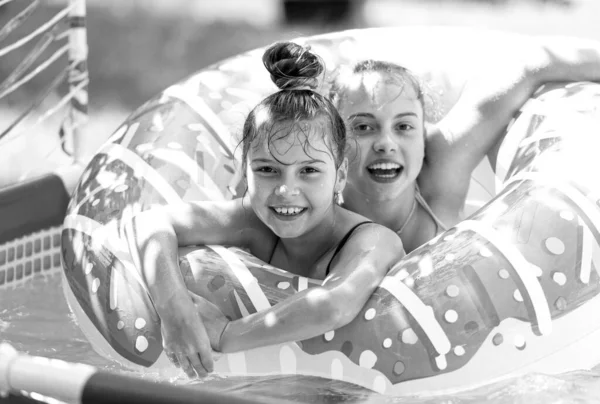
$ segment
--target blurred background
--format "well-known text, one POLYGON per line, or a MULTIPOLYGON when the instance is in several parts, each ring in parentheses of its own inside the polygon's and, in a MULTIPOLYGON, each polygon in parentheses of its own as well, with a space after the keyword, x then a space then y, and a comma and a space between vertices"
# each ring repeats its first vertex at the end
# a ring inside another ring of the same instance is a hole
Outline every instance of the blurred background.
MULTIPOLYGON (((600 39, 600 1, 596 0, 87 0, 87 30, 89 49, 88 61, 90 74, 89 97, 90 120, 85 131, 85 151, 91 154, 136 107, 161 90, 200 69, 227 57, 283 39, 355 28, 420 25, 470 26, 531 34, 561 34, 600 39)), ((59 147, 58 134, 61 113, 37 126, 27 126, 40 114, 52 107, 67 90, 65 84, 49 96, 10 134, 0 139, 0 187, 49 170, 69 160, 59 147)), ((0 101, 0 132, 4 129, 35 100, 61 68, 52 66, 45 72, 0 101)), ((25 23, 0 42, 0 49, 10 44, 23 32, 32 31, 65 7, 66 0, 39 0, 39 5, 25 23)), ((0 58, 0 82, 10 74, 30 50, 24 47, 0 58)), ((26 0, 16 0, 0 6, 0 28, 32 2, 26 0)), ((398 38, 398 41, 418 41, 420 38, 398 38)))

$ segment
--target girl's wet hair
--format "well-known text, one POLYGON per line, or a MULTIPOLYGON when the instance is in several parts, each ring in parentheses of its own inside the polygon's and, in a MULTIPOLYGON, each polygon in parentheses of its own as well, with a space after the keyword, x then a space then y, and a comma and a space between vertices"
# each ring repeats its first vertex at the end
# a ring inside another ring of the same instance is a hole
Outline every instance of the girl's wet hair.
POLYGON ((425 115, 430 120, 437 120, 437 111, 435 98, 428 87, 415 73, 404 67, 391 62, 376 60, 363 60, 350 67, 342 66, 336 73, 330 87, 329 98, 336 107, 339 107, 344 98, 350 80, 357 75, 362 75, 368 73, 382 73, 386 75, 391 84, 395 84, 399 86, 409 85, 413 88, 422 107, 425 115))
MULTIPOLYGON (((325 97, 313 91, 319 86, 320 77, 324 70, 324 65, 321 59, 306 48, 291 42, 280 42, 272 45, 265 52, 263 56, 263 63, 270 75, 272 80, 280 90, 262 100, 249 114, 244 124, 242 134, 242 165, 245 173, 246 161, 249 150, 255 139, 259 136, 263 136, 270 148, 273 142, 289 135, 294 128, 301 128, 300 123, 306 123, 308 128, 315 129, 311 124, 315 119, 324 118, 327 125, 322 131, 337 168, 342 163, 346 144, 346 131, 344 123, 335 106, 325 97)), ((307 152, 310 145, 307 138, 304 146, 307 152)))

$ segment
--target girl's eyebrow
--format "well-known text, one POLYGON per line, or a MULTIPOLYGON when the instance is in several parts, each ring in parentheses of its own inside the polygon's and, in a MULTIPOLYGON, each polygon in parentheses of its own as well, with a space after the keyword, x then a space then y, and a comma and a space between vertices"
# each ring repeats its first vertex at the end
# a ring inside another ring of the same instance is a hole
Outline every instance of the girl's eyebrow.
POLYGON ((356 118, 367 118, 374 119, 375 117, 373 114, 369 113, 357 113, 352 115, 351 114, 348 118, 348 120, 350 120, 356 118))
POLYGON ((326 164, 323 160, 315 159, 309 159, 311 160, 307 160, 299 162, 298 164, 308 164, 319 163, 326 164))
POLYGON ((272 159, 264 158, 256 158, 251 161, 251 163, 269 163, 273 161, 272 159))
POLYGON ((417 114, 413 112, 403 112, 405 113, 400 113, 395 116, 394 119, 401 118, 408 116, 412 116, 416 118, 418 118, 417 114))
MULTIPOLYGON (((355 113, 357 114, 350 115, 347 120, 351 120, 357 118, 364 118, 375 119, 374 115, 370 113, 355 113)), ((416 113, 414 112, 404 112, 398 114, 394 116, 394 119, 402 118, 408 116, 418 117, 416 113)))
MULTIPOLYGON (((308 159, 310 160, 306 160, 292 163, 293 164, 308 164, 319 163, 326 164, 325 161, 317 159, 308 159)), ((272 159, 264 158, 256 158, 251 161, 251 163, 271 163, 275 160, 272 159)))

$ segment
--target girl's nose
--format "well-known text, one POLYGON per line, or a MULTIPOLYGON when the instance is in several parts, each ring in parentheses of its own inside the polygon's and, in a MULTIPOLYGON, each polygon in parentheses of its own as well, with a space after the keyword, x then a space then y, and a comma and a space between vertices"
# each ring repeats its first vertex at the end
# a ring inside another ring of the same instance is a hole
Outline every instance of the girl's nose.
POLYGON ((389 132, 383 132, 376 140, 373 144, 373 149, 377 152, 381 152, 386 153, 396 151, 398 147, 392 136, 389 132))
POLYGON ((288 187, 288 186, 284 184, 275 188, 275 194, 278 196, 294 196, 299 194, 299 192, 297 188, 293 187, 288 187))

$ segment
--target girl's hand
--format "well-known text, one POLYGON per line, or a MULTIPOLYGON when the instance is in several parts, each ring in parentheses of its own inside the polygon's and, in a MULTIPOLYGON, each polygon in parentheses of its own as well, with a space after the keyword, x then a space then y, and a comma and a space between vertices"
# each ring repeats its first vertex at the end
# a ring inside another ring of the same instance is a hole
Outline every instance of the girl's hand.
POLYGON ((222 312, 218 307, 204 298, 193 293, 194 292, 189 292, 190 295, 196 307, 197 312, 203 323, 206 329, 212 348, 216 351, 221 352, 221 338, 230 321, 222 312))
POLYGON ((213 371, 213 359, 209 338, 201 318, 196 313, 196 309, 192 300, 186 297, 175 302, 170 302, 169 310, 161 315, 161 330, 163 338, 163 347, 167 356, 172 363, 183 370, 190 378, 206 376, 213 371))

